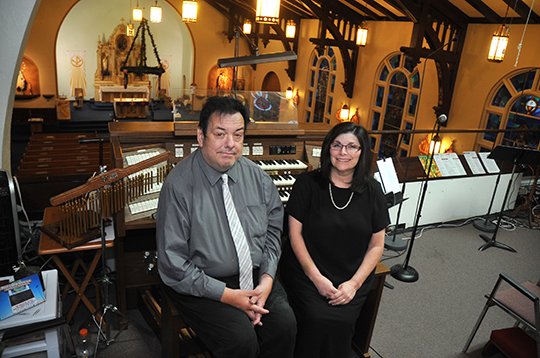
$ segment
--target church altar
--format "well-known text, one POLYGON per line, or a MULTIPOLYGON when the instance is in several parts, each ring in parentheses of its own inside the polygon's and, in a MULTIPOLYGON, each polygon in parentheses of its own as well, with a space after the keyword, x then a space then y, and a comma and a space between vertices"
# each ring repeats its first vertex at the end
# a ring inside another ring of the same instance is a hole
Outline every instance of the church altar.
POLYGON ((150 97, 150 89, 149 85, 145 86, 128 86, 125 89, 124 86, 114 85, 96 85, 96 101, 108 102, 112 102, 118 99, 143 99, 148 101, 150 97))

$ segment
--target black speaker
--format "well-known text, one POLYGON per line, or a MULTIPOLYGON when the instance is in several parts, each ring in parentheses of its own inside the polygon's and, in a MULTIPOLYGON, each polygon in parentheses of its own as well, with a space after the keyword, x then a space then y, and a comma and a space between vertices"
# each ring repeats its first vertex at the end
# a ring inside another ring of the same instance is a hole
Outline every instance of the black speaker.
POLYGON ((13 271, 12 267, 22 258, 20 236, 16 204, 15 189, 12 178, 7 171, 0 169, 0 276, 13 275, 13 271))

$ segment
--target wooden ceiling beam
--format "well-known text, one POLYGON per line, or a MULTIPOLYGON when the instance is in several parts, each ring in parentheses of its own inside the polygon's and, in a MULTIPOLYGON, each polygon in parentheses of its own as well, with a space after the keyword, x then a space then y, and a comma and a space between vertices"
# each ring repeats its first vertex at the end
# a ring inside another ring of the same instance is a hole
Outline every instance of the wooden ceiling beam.
POLYGON ((348 4, 352 7, 362 12, 371 20, 381 20, 381 17, 371 10, 365 6, 362 5, 358 2, 354 0, 343 0, 344 2, 348 4))
POLYGON ((489 22, 496 23, 500 23, 502 22, 502 18, 493 10, 488 6, 481 0, 466 0, 471 6, 483 15, 485 16, 488 21, 489 22))
POLYGON ((398 10, 399 10, 411 20, 412 22, 417 23, 419 20, 421 13, 421 8, 412 3, 412 1, 394 0, 384 0, 389 4, 398 10))
POLYGON ((384 16, 390 20, 397 21, 398 17, 392 12, 383 6, 378 3, 377 1, 373 0, 364 0, 365 3, 368 4, 375 9, 380 12, 384 14, 384 16))
MULTIPOLYGON (((529 15, 530 9, 531 11, 530 7, 521 0, 504 0, 505 3, 516 12, 523 18, 526 19, 529 15)), ((530 14, 530 18, 529 23, 534 24, 539 24, 540 22, 540 16, 533 11, 530 14)))

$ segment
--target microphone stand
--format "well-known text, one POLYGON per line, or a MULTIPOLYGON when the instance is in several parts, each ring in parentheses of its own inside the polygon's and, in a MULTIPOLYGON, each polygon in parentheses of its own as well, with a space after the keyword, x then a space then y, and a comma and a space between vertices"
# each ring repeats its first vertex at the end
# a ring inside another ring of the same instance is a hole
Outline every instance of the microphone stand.
MULTIPOLYGON (((423 186, 423 190, 412 232, 410 242, 406 256, 405 261, 402 265, 398 264, 391 267, 391 276, 401 281, 408 282, 413 282, 417 281, 419 276, 417 271, 413 267, 409 266, 409 262, 419 222, 421 216, 421 212, 427 189, 427 183, 429 180, 435 146, 433 147, 428 166, 427 175, 423 186)), ((420 104, 424 81, 425 81, 425 72, 427 64, 427 60, 453 42, 458 40, 454 37, 442 45, 425 56, 426 61, 424 63, 418 99, 418 107, 420 104)), ((439 115, 436 121, 436 135, 438 135, 440 130, 440 126, 443 121, 446 122, 447 118, 444 114, 444 119, 439 115)), ((418 108, 415 114, 414 129, 416 129, 417 118, 419 109, 418 108)), ((400 216, 401 205, 398 211, 398 221, 400 216)), ((405 178, 404 183, 404 187, 407 179, 405 178)))
MULTIPOLYGON (((410 258, 415 240, 421 216, 423 205, 427 191, 428 184, 429 180, 435 152, 435 144, 430 152, 429 160, 426 172, 427 172, 425 179, 422 185, 422 191, 414 224, 406 257, 403 264, 397 264, 391 267, 391 276, 396 279, 405 282, 416 282, 419 277, 418 273, 413 267, 409 265, 410 258)), ((441 121, 439 116, 436 122, 435 136, 438 136, 440 129, 441 121)))

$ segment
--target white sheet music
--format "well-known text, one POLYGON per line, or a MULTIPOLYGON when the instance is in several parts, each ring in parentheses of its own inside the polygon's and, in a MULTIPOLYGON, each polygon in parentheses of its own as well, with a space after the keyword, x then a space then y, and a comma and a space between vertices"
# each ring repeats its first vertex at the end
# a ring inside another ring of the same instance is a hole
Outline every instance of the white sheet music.
POLYGON ((434 159, 438 167, 440 172, 443 177, 454 176, 466 175, 466 172, 457 154, 458 153, 442 153, 440 154, 435 154, 434 159))
POLYGON ((480 161, 479 157, 477 153, 473 151, 465 151, 463 154, 471 170, 472 174, 476 175, 477 174, 485 174, 485 171, 480 161))
POLYGON ((479 152, 478 154, 488 173, 497 173, 501 172, 495 160, 487 157, 491 153, 489 152, 479 152))
POLYGON ((377 166, 379 170, 375 177, 382 185, 385 194, 392 192, 395 193, 401 192, 401 185, 399 182, 392 158, 388 158, 377 161, 377 166))

